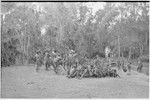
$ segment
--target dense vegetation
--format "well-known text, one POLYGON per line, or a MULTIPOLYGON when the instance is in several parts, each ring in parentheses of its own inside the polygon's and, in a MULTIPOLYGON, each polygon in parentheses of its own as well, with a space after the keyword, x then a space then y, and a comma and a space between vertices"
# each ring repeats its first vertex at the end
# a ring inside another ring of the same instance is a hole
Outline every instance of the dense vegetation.
POLYGON ((123 57, 129 59, 136 59, 145 55, 149 55, 149 7, 148 3, 136 2, 132 3, 107 3, 103 4, 99 3, 99 7, 100 6, 104 7, 95 12, 87 5, 88 3, 2 3, 1 6, 2 10, 1 19, 1 42, 2 54, 1 58, 2 66, 7 66, 15 64, 25 64, 34 63, 34 58, 36 51, 50 49, 54 48, 64 55, 70 49, 75 50, 78 54, 91 58, 95 57, 97 54, 101 57, 105 57, 104 50, 106 46, 110 46, 113 54, 117 57, 123 57))

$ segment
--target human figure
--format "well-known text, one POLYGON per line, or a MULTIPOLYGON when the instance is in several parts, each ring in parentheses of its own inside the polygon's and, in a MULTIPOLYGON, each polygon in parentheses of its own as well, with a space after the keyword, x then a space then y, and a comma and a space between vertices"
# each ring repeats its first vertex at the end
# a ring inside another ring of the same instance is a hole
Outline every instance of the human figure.
POLYGON ((46 52, 45 55, 44 61, 46 61, 44 63, 47 71, 50 66, 51 64, 50 60, 51 62, 49 53, 46 52))
POLYGON ((120 71, 121 65, 121 63, 118 59, 117 64, 117 66, 120 71))
POLYGON ((109 52, 110 54, 111 50, 109 47, 106 47, 105 50, 105 55, 107 59, 109 56, 109 52))
POLYGON ((37 52, 35 56, 36 58, 36 72, 38 72, 40 67, 41 67, 42 63, 41 58, 41 52, 37 52))
MULTIPOLYGON (((70 62, 69 67, 68 65, 69 68, 67 72, 67 76, 70 77, 76 77, 78 72, 78 59, 73 58, 72 59, 70 62), (72 60, 74 59, 74 63, 72 60)), ((74 55, 69 55, 71 59, 71 57, 74 55)))
POLYGON ((64 68, 63 65, 64 67, 64 62, 62 58, 59 54, 57 54, 54 62, 55 64, 56 69, 58 69, 59 66, 60 68, 60 66, 64 68))
POLYGON ((54 49, 53 48, 52 53, 53 58, 56 58, 57 54, 57 51, 54 49))
POLYGON ((70 71, 72 66, 75 64, 74 52, 75 51, 71 50, 70 51, 67 58, 67 75, 70 75, 70 71))
POLYGON ((101 61, 98 55, 96 57, 95 63, 94 61, 96 67, 101 67, 101 61))
POLYGON ((137 71, 140 72, 142 71, 143 65, 142 61, 140 59, 138 62, 138 66, 137 71))
POLYGON ((69 71, 70 71, 69 74, 68 76, 67 74, 68 78, 72 78, 77 76, 77 67, 78 66, 72 65, 69 71))
POLYGON ((131 72, 131 64, 133 63, 129 62, 127 66, 128 67, 128 71, 131 72))
POLYGON ((122 60, 122 65, 121 65, 124 72, 127 72, 127 68, 125 67, 124 60, 122 60))

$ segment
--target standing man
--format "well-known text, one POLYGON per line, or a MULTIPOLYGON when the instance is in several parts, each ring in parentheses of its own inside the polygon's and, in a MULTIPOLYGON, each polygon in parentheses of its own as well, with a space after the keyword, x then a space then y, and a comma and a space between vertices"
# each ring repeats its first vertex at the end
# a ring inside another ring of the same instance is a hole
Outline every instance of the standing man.
POLYGON ((48 69, 49 68, 51 64, 50 60, 50 56, 48 52, 46 52, 45 54, 44 61, 46 62, 44 62, 46 69, 47 71, 48 69))
POLYGON ((128 66, 128 71, 131 72, 131 64, 133 63, 129 62, 128 63, 127 68, 128 66))
POLYGON ((40 58, 41 54, 41 53, 42 52, 38 51, 35 56, 36 58, 36 72, 40 71, 39 70, 39 66, 40 68, 42 64, 41 58, 40 60, 41 56, 40 58))
POLYGON ((143 63, 142 63, 141 59, 139 59, 138 64, 138 66, 137 71, 140 72, 141 72, 143 67, 143 63))
POLYGON ((105 55, 107 59, 109 56, 110 51, 111 53, 111 49, 107 46, 105 49, 105 55))
POLYGON ((67 58, 68 62, 67 60, 67 75, 70 75, 70 71, 72 67, 75 63, 75 59, 74 56, 75 52, 72 50, 71 49, 67 58))

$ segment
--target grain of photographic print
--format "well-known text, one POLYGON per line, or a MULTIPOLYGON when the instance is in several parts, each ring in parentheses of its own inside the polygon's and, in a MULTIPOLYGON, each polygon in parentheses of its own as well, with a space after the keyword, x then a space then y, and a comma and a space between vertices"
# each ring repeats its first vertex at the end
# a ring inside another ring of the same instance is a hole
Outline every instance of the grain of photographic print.
POLYGON ((149 1, 136 1, 132 2, 126 1, 115 1, 113 2, 107 1, 50 1, 46 0, 42 1, 28 1, 15 1, 11 0, 9 1, 5 0, 1 2, 1 98, 28 98, 26 99, 34 98, 38 99, 42 98, 55 99, 105 99, 109 98, 114 99, 126 98, 127 99, 133 98, 148 99, 149 97, 149 13, 149 1))

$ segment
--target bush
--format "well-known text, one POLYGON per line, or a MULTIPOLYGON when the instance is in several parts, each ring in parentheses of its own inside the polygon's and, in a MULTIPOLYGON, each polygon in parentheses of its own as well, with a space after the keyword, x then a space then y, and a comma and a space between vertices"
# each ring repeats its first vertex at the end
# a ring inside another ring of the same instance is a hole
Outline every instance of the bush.
POLYGON ((7 41, 9 42, 3 42, 2 45, 2 57, 1 55, 2 62, 1 63, 2 67, 11 66, 9 65, 14 65, 16 62, 16 57, 17 57, 19 52, 18 52, 16 48, 12 43, 11 45, 11 41, 7 41))
POLYGON ((102 58, 105 58, 105 53, 98 52, 94 52, 91 57, 91 59, 95 58, 97 55, 102 58))
POLYGON ((142 60, 140 61, 147 63, 149 63, 149 56, 143 56, 139 58, 142 60))
POLYGON ((35 64, 36 62, 36 58, 34 57, 30 57, 29 60, 29 64, 35 64))

